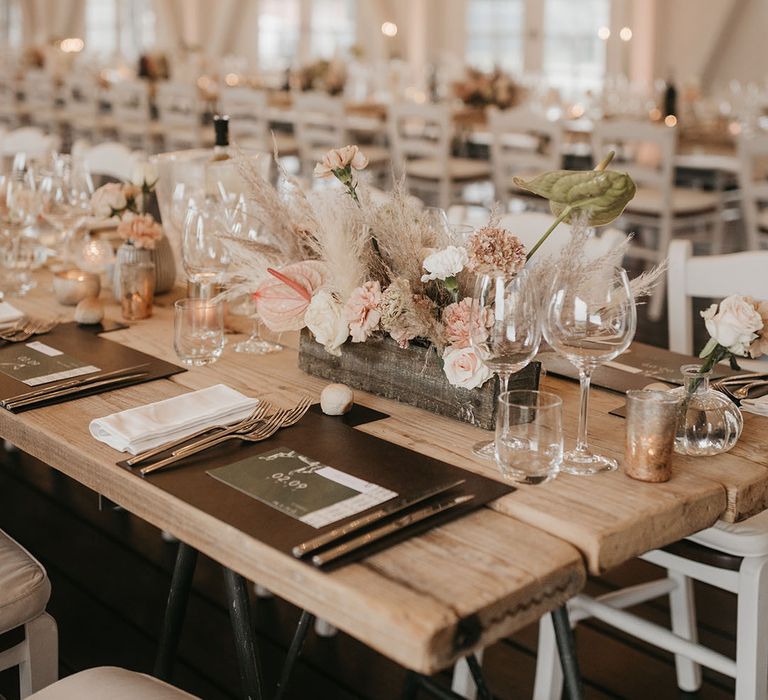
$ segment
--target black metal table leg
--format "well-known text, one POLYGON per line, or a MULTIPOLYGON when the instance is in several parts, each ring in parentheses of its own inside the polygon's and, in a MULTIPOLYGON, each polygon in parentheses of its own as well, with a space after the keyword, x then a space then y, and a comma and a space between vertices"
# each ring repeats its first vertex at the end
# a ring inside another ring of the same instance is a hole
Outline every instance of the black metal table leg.
POLYGON ((573 632, 570 625, 569 618, 566 606, 562 606, 551 613, 561 665, 563 670, 565 687, 569 700, 583 700, 583 690, 577 657, 573 632))
POLYGON ((305 610, 302 613, 284 663, 274 698, 274 700, 282 700, 286 691, 292 672, 307 636, 309 630, 315 619, 314 615, 305 610))
POLYGON ((477 689, 480 700, 492 700, 492 695, 485 681, 481 666, 475 654, 470 654, 465 659, 467 663, 474 682, 477 689))
POLYGON ((249 602, 246 582, 244 578, 226 567, 222 567, 227 591, 229 609, 244 696, 245 700, 262 700, 263 696, 262 685, 262 678, 259 660, 255 644, 253 628, 251 624, 249 602))
POLYGON ((154 669, 154 675, 162 680, 170 681, 188 601, 198 554, 197 550, 183 542, 179 542, 175 564, 162 627, 159 638, 159 644, 154 669))

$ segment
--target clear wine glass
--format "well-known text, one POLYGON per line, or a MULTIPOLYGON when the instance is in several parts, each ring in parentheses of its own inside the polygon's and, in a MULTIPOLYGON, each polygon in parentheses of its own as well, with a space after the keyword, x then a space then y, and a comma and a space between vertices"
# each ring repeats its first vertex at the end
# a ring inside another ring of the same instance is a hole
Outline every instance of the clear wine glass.
POLYGON ((42 216, 59 234, 60 255, 65 265, 71 261, 71 243, 77 228, 80 224, 91 212, 90 199, 91 193, 87 184, 70 168, 63 163, 57 166, 54 172, 48 174, 43 178, 40 186, 42 203, 42 216))
POLYGON ((223 228, 215 203, 191 203, 185 216, 182 241, 182 261, 188 280, 193 283, 206 284, 216 284, 221 283, 230 261, 228 252, 220 240, 219 235, 223 228))
POLYGON ((636 328, 636 310, 626 271, 619 267, 605 267, 585 272, 565 269, 558 272, 553 282, 552 292, 543 321, 544 336, 555 351, 564 357, 578 369, 580 380, 580 406, 578 436, 575 448, 564 455, 561 471, 579 475, 589 475, 617 469, 616 459, 593 453, 588 446, 588 397, 592 373, 599 366, 614 359, 628 348, 634 336, 636 328))
MULTIPOLYGON (((540 304, 535 291, 533 282, 527 271, 524 269, 513 275, 501 273, 480 275, 476 280, 470 316, 470 345, 483 363, 498 376, 501 393, 508 392, 509 377, 528 365, 538 350, 541 334, 539 314, 540 304)), ((494 441, 484 441, 474 446, 473 451, 476 455, 491 459, 495 458, 494 441)))
POLYGON ((4 187, 3 205, 0 209, 5 235, 3 242, 3 266, 6 271, 4 286, 8 292, 12 291, 22 296, 35 287, 36 283, 30 272, 35 259, 38 242, 32 229, 40 212, 40 194, 37 190, 34 179, 27 173, 18 173, 7 178, 4 187))

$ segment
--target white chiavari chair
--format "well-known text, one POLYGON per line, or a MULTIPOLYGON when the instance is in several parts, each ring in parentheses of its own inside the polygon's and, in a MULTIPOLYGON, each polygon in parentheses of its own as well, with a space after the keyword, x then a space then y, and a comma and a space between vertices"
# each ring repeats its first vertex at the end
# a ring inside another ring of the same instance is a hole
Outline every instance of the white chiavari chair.
POLYGON ((27 160, 43 160, 59 148, 60 144, 59 138, 54 135, 48 135, 38 127, 22 127, 22 128, 7 132, 0 143, 0 156, 3 160, 12 159, 21 153, 27 160))
POLYGON ((156 139, 159 133, 157 122, 151 121, 149 86, 146 81, 134 80, 126 80, 118 83, 110 88, 109 95, 116 130, 120 141, 130 148, 142 149, 152 153, 155 149, 156 139))
POLYGON ((448 108, 441 105, 401 104, 392 104, 389 109, 388 128, 394 166, 398 175, 405 174, 410 189, 423 198, 440 207, 447 210, 453 202, 462 200, 463 190, 469 184, 490 179, 490 168, 487 162, 464 158, 458 158, 451 155, 453 132, 452 116, 448 108))
POLYGON ((747 246, 750 251, 768 247, 768 133, 763 132, 758 134, 741 134, 738 143, 739 165, 739 185, 742 196, 742 203, 746 232, 747 246))
POLYGON ((89 140, 106 136, 109 132, 114 131, 114 120, 101 113, 100 96, 100 90, 94 77, 90 76, 70 75, 65 82, 62 94, 64 102, 64 113, 71 129, 73 139, 84 138, 89 140))
MULTIPOLYGON (((111 141, 92 146, 84 145, 77 149, 76 157, 90 176, 107 176, 123 182, 132 182, 135 167, 146 159, 146 154, 141 151, 132 151, 122 143, 111 141)), ((76 151, 73 147, 73 157, 76 151)))
POLYGON ((206 139, 203 124, 204 107, 199 97, 197 87, 193 84, 169 82, 160 82, 157 87, 156 102, 158 113, 158 124, 164 140, 164 146, 166 150, 179 150, 187 148, 196 148, 204 146, 211 139, 206 139))
POLYGON ((22 109, 28 123, 39 128, 50 131, 58 127, 58 116, 56 106, 57 91, 50 75, 40 70, 26 72, 22 82, 22 88, 24 96, 22 109))
POLYGON ((503 111, 493 108, 488 111, 488 121, 490 132, 490 153, 496 199, 507 209, 511 200, 518 199, 533 207, 548 209, 548 202, 517 187, 512 180, 516 176, 529 179, 544 172, 560 169, 562 160, 563 129, 559 123, 547 120, 544 116, 521 107, 503 111))
POLYGON ((221 112, 230 117, 229 127, 231 142, 244 148, 272 153, 276 142, 278 153, 282 156, 294 156, 298 154, 298 147, 295 137, 283 131, 271 131, 270 126, 267 92, 247 87, 229 87, 223 89, 219 101, 221 112))
MULTIPOLYGON (((736 679, 736 700, 766 700, 768 696, 768 510, 757 515, 739 523, 718 522, 713 526, 668 547, 647 553, 640 558, 667 570, 664 578, 618 590, 596 598, 579 594, 568 605, 572 623, 592 617, 675 654, 678 688, 690 692, 698 690, 702 681, 701 665, 736 679), (734 660, 699 643, 693 593, 693 579, 735 594, 737 598, 736 655, 734 660), (671 630, 629 613, 625 609, 665 595, 669 595, 671 630)), ((669 252, 668 298, 671 350, 692 353, 692 328, 691 297, 721 298, 734 293, 746 294, 758 299, 768 299, 768 251, 752 251, 725 255, 693 257, 691 241, 672 241, 669 252)), ((544 618, 540 624, 540 637, 534 700, 559 700, 562 683, 553 631, 549 621, 544 618)))
MULTIPOLYGON (((321 160, 328 150, 341 147, 351 143, 344 104, 340 98, 317 92, 298 93, 294 96, 295 128, 300 160, 303 172, 311 173, 315 163, 321 160)), ((389 166, 389 152, 386 148, 371 144, 360 146, 369 161, 369 171, 376 171, 389 166)))
MULTIPOLYGON (((703 226, 711 229, 710 240, 712 252, 719 252, 722 245, 723 220, 721 199, 717 193, 676 187, 674 179, 674 161, 677 139, 676 129, 644 122, 625 120, 603 120, 595 124, 593 135, 593 157, 598 162, 612 149, 617 154, 610 168, 630 173, 637 186, 636 195, 627 207, 622 217, 624 224, 641 227, 641 235, 633 243, 628 255, 654 263, 664 260, 674 235, 682 231, 699 231, 703 226), (646 229, 657 233, 655 241, 645 240, 646 229)), ((649 304, 649 317, 657 321, 663 309, 665 286, 663 281, 657 286, 649 304)))
POLYGON ((4 71, 0 70, 0 123, 2 123, 8 128, 13 128, 19 125, 20 120, 18 96, 19 88, 17 78, 9 71, 4 71))

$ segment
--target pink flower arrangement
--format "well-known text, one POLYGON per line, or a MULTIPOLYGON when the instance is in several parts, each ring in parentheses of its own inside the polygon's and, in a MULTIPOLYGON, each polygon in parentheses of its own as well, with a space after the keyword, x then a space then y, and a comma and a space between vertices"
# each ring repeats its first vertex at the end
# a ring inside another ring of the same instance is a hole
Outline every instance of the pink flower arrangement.
MULTIPOLYGON (((467 297, 460 301, 451 304, 443 310, 442 317, 446 345, 456 348, 465 348, 471 345, 472 330, 471 315, 473 298, 467 297)), ((476 340, 481 342, 488 337, 488 326, 493 322, 490 309, 484 308, 482 312, 482 323, 478 323, 478 327, 475 333, 476 340)))
POLYGON ((342 171, 347 169, 362 170, 368 165, 368 159, 356 145, 348 145, 342 148, 329 150, 320 162, 315 165, 313 176, 323 178, 335 175, 338 177, 337 171, 342 171))
POLYGON ((352 342, 365 342, 372 333, 378 328, 381 317, 380 305, 382 298, 380 283, 376 281, 368 281, 353 291, 345 306, 345 316, 349 322, 352 342))
POLYGON ((478 274, 504 274, 511 275, 520 271, 526 265, 526 249, 519 239, 506 229, 490 225, 479 229, 471 236, 468 242, 468 269, 478 274))
POLYGON ((119 236, 137 248, 150 249, 154 249, 157 241, 163 236, 163 227, 149 214, 125 214, 117 228, 117 232, 119 236))

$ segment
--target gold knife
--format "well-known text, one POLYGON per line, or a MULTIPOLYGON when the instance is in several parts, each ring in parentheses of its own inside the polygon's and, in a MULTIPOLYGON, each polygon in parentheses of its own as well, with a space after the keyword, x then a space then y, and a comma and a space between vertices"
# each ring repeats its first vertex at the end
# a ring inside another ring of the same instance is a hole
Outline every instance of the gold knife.
POLYGON ((322 534, 312 538, 294 547, 291 551, 295 557, 301 558, 314 551, 381 519, 406 509, 416 504, 457 487, 466 482, 464 478, 435 487, 412 497, 404 497, 383 505, 379 508, 369 513, 322 534))
POLYGON ((332 562, 358 549, 366 546, 400 530, 470 501, 474 498, 475 494, 466 494, 450 498, 427 506, 402 516, 391 522, 384 524, 346 542, 321 553, 314 555, 311 560, 315 566, 320 567, 332 562))
POLYGON ((6 409, 10 410, 45 402, 55 398, 74 396, 94 388, 106 388, 117 387, 123 384, 135 382, 138 379, 148 376, 149 372, 141 372, 89 383, 85 385, 79 385, 29 398, 11 402, 6 402, 3 404, 6 409))

